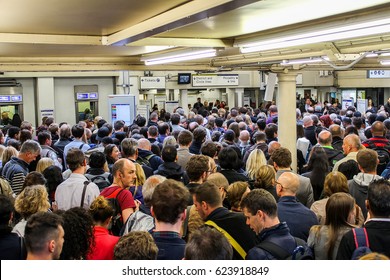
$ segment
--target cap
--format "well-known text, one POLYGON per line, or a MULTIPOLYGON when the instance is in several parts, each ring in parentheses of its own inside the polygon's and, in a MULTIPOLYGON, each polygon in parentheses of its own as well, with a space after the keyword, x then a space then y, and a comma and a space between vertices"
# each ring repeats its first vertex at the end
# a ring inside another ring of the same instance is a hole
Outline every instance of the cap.
POLYGON ((109 136, 110 133, 109 128, 108 128, 104 126, 100 128, 99 127, 97 134, 96 140, 101 141, 102 141, 104 137, 109 136))

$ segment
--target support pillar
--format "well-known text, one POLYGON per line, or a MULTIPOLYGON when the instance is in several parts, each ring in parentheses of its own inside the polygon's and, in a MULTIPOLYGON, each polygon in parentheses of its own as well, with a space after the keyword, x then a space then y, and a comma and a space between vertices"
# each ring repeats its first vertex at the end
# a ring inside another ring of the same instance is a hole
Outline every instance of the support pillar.
POLYGON ((226 89, 227 97, 227 104, 229 108, 230 109, 236 106, 235 97, 235 93, 234 89, 228 88, 226 89))
MULTIPOLYGON (((55 111, 54 88, 54 77, 41 77, 37 79, 37 86, 36 84, 37 92, 37 119, 35 123, 40 124, 43 116, 53 116, 56 120, 55 115, 57 112, 55 111)), ((31 117, 27 115, 27 111, 33 112, 33 110, 25 110, 24 115, 24 119, 31 119, 31 117)))
POLYGON ((236 106, 238 107, 242 107, 243 105, 244 93, 244 89, 242 88, 236 88, 235 91, 237 99, 236 98, 237 102, 236 106))
POLYGON ((296 101, 296 78, 297 74, 289 72, 287 73, 278 73, 278 93, 277 97, 278 117, 278 138, 281 145, 291 151, 292 159, 292 167, 295 172, 297 172, 297 159, 296 136, 296 107, 295 109, 296 101))
POLYGON ((184 110, 185 114, 187 115, 189 111, 188 108, 188 91, 187 89, 184 89, 180 90, 180 102, 179 102, 181 106, 184 110))

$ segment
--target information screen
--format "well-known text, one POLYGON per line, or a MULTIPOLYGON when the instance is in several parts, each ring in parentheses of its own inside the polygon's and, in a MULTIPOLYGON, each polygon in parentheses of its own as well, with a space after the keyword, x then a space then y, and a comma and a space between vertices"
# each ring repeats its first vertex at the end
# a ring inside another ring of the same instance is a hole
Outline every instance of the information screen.
POLYGON ((113 123, 118 120, 123 120, 128 127, 131 123, 130 122, 131 118, 130 113, 130 105, 128 104, 112 104, 111 107, 111 113, 112 121, 113 123))

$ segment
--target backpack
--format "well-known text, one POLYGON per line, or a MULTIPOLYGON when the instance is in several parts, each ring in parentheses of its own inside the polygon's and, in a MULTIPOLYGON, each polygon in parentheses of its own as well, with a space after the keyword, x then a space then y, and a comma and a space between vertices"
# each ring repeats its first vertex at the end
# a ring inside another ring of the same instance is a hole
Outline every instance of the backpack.
POLYGON ((366 228, 353 228, 352 230, 354 238, 354 242, 356 247, 352 254, 351 260, 357 260, 364 255, 365 255, 372 252, 370 248, 369 247, 369 242, 367 233, 366 228))
POLYGON ((107 187, 111 185, 111 184, 109 181, 108 176, 111 174, 107 173, 108 174, 104 173, 105 174, 97 175, 85 174, 85 177, 91 182, 95 183, 98 187, 100 191, 100 192, 107 187))
POLYGON ((150 161, 149 160, 154 156, 156 155, 153 154, 151 154, 145 157, 145 158, 138 156, 137 160, 136 158, 136 163, 140 164, 141 166, 144 165, 151 167, 150 161))
POLYGON ((155 226, 153 217, 138 210, 132 214, 131 215, 126 222, 124 227, 120 235, 124 235, 132 231, 145 231, 150 232, 155 226))
POLYGON ((368 144, 368 148, 376 151, 378 155, 378 158, 379 162, 377 168, 377 174, 380 175, 381 175, 384 170, 385 170, 387 165, 390 161, 390 154, 389 150, 390 148, 388 145, 380 146, 376 146, 373 141, 367 140, 368 141, 364 142, 368 144))
POLYGON ((311 248, 307 245, 305 241, 299 238, 294 237, 296 243, 296 247, 291 255, 289 252, 288 252, 282 247, 272 242, 266 241, 259 243, 259 244, 255 246, 258 247, 268 252, 273 255, 276 259, 281 260, 314 260, 314 256, 311 248))
POLYGON ((120 236, 124 223, 122 217, 122 211, 117 198, 119 195, 124 189, 122 188, 117 188, 116 190, 106 197, 105 197, 108 201, 112 208, 113 208, 114 212, 112 219, 111 218, 110 229, 111 233, 116 236, 120 236))

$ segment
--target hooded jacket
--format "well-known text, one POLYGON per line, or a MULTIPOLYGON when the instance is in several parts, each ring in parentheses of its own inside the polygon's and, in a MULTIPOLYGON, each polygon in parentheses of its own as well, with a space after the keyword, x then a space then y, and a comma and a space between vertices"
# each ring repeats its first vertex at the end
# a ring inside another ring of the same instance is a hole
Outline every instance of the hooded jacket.
POLYGON ((367 210, 365 204, 365 200, 367 199, 367 195, 368 187, 371 182, 375 180, 381 179, 382 177, 378 175, 374 175, 365 173, 360 173, 356 175, 352 179, 348 181, 348 185, 350 194, 355 198, 357 204, 362 210, 364 218, 365 220, 367 217, 367 210))
POLYGON ((183 182, 185 186, 189 183, 189 180, 187 175, 184 171, 184 170, 180 165, 175 162, 164 162, 164 163, 160 165, 156 171, 153 173, 156 175, 160 175, 165 177, 168 179, 172 179, 183 182))

